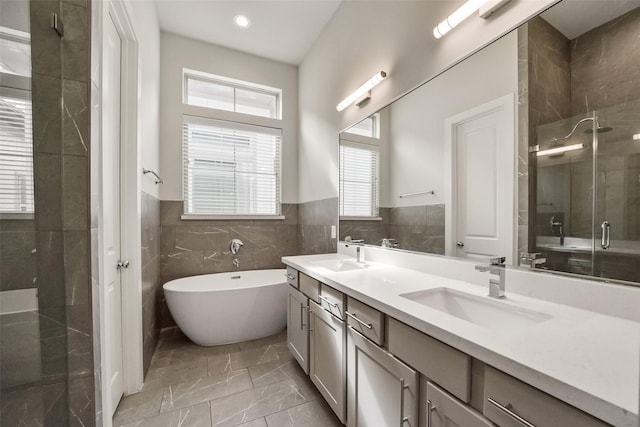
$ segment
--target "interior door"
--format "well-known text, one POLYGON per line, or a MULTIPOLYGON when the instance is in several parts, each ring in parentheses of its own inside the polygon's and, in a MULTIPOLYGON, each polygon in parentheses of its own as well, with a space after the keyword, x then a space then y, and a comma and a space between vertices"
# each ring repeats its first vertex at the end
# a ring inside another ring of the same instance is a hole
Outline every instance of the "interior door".
POLYGON ((513 151, 513 97, 508 96, 475 108, 446 121, 451 128, 452 182, 452 241, 448 243, 448 254, 461 257, 484 259, 499 256, 506 256, 508 262, 512 262, 514 222, 513 186, 515 165, 513 151))
POLYGON ((121 39, 111 17, 109 18, 105 29, 103 79, 104 93, 109 95, 103 97, 103 187, 103 204, 104 214, 103 235, 106 294, 105 302, 107 347, 108 360, 105 360, 108 376, 105 380, 109 381, 112 416, 123 394, 122 321, 121 274, 118 266, 121 250, 120 162, 121 120, 121 39))

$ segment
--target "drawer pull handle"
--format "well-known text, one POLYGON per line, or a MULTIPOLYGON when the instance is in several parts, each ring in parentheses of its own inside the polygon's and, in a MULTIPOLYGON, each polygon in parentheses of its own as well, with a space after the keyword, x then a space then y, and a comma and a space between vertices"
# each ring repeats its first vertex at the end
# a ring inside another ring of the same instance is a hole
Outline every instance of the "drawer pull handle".
POLYGON ((509 403, 506 407, 501 404, 492 398, 490 396, 487 401, 494 406, 499 410, 521 424, 526 427, 535 427, 535 425, 529 422, 516 413, 511 410, 511 406, 509 403))
POLYGON ((436 407, 432 405, 432 401, 427 399, 427 413, 426 417, 427 421, 427 427, 431 427, 432 423, 431 425, 432 411, 433 413, 436 409, 436 407))
POLYGON ((354 314, 347 311, 345 311, 345 314, 366 328, 371 330, 373 327, 372 323, 367 323, 361 320, 354 314))
POLYGON ((304 330, 305 326, 307 326, 307 323, 305 323, 305 319, 304 312, 305 309, 309 310, 309 306, 301 305, 300 307, 301 325, 301 330, 304 330))
POLYGON ((295 276, 291 274, 287 273, 285 273, 286 278, 289 280, 293 281, 295 280, 295 276))
POLYGON ((319 297, 322 301, 326 302, 329 306, 332 306, 338 308, 339 306, 338 304, 334 303, 326 297, 322 295, 319 295, 319 297))
POLYGON ((409 418, 404 416, 405 396, 405 390, 409 388, 409 387, 410 386, 406 385, 405 381, 402 377, 400 380, 401 391, 400 400, 400 427, 403 427, 405 423, 409 421, 409 418))

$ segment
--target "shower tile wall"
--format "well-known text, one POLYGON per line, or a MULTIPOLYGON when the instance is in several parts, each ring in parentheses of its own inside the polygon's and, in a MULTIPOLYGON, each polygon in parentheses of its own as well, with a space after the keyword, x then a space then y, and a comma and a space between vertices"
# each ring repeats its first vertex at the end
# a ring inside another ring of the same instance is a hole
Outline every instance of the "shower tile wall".
POLYGON ((158 342, 160 329, 157 313, 162 294, 161 290, 160 251, 161 234, 160 221, 160 200, 142 190, 141 195, 141 241, 142 263, 142 299, 143 329, 143 366, 145 376, 148 371, 152 358, 158 342))
POLYGON ((637 46, 640 42, 640 7, 582 35, 571 41, 571 115, 578 115, 640 98, 640 66, 640 50, 637 46))
MULTIPOLYGON (((530 157, 528 147, 539 143, 536 133, 538 126, 571 116, 570 94, 571 95, 570 41, 562 34, 541 17, 536 17, 519 29, 519 79, 520 83, 519 106, 519 120, 526 116, 526 127, 523 128, 525 121, 521 120, 519 127, 521 138, 519 146, 519 163, 518 172, 520 177, 518 183, 519 189, 525 187, 525 176, 528 190, 519 197, 519 230, 518 242, 520 250, 524 252, 535 252, 536 231, 534 225, 541 221, 537 217, 540 202, 536 188, 537 172, 535 157, 530 157), (524 194, 528 194, 528 220, 524 220, 523 202, 524 194), (528 250, 523 249, 525 242, 523 236, 525 221, 528 234, 527 240, 528 250), (527 166, 528 174, 522 177, 522 172, 527 166), (523 163, 522 158, 526 158, 532 162, 523 163), (527 139, 526 145, 522 140, 525 134, 527 139), (526 110, 521 106, 526 105, 526 110)), ((565 194, 563 200, 570 200, 570 194, 565 194)), ((548 206, 548 211, 554 208, 548 206)))
MULTIPOLYGON (((280 257, 298 254, 298 204, 283 204, 282 209, 285 220, 245 220, 241 221, 219 220, 182 220, 183 201, 160 201, 161 242, 161 282, 164 283, 172 279, 201 274, 233 271, 233 256, 229 250, 229 243, 231 239, 237 238, 243 241, 244 245, 238 256, 240 270, 283 268, 280 257)), ((159 327, 164 328, 175 325, 163 298, 159 306, 159 327)))
POLYGON ((379 213, 382 221, 340 220, 340 239, 344 240, 345 236, 350 236, 354 239, 364 239, 367 244, 380 245, 383 238, 393 238, 397 240, 398 248, 408 250, 437 254, 444 254, 445 206, 441 204, 437 205, 428 205, 390 208, 380 208, 379 213))
MULTIPOLYGON (((10 361, 4 358, 7 352, 16 351, 39 356, 27 365, 21 364, 30 358, 14 360, 18 365, 9 366, 11 384, 3 382, 0 421, 1 426, 30 425, 95 425, 91 320, 90 242, 89 223, 89 110, 88 70, 89 58, 89 3, 82 1, 34 1, 30 3, 32 59, 34 166, 36 209, 33 234, 25 233, 6 236, 7 224, 3 223, 2 243, 6 244, 5 237, 17 238, 21 244, 14 249, 20 251, 26 266, 36 266, 27 268, 19 286, 25 286, 24 277, 37 275, 38 312, 20 313, 24 318, 6 322, 7 318, 2 315, 2 369, 10 361), (60 38, 50 26, 50 13, 57 13, 65 25, 65 38, 60 38), (29 246, 36 250, 29 260, 25 252, 29 246), (37 331, 28 340, 25 333, 29 331, 37 331)), ((7 286, 16 286, 15 282, 9 280, 7 286)))
POLYGON ((298 248, 298 253, 302 255, 335 252, 337 251, 337 239, 331 237, 331 226, 337 226, 339 204, 339 200, 336 196, 335 198, 326 199, 301 203, 298 206, 298 232, 297 236, 298 248))

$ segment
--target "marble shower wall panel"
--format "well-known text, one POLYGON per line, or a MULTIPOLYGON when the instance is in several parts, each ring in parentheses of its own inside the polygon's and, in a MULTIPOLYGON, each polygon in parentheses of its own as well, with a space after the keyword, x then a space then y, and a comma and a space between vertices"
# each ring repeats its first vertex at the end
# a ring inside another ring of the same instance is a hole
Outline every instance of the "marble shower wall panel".
POLYGON ((528 83, 529 101, 529 121, 530 129, 534 129, 540 125, 562 119, 571 116, 571 72, 570 63, 571 45, 568 39, 541 17, 537 17, 528 22, 528 43, 529 79, 528 83))
POLYGON ((302 255, 335 252, 337 251, 337 238, 331 238, 331 226, 337 226, 338 221, 339 203, 338 197, 326 199, 302 203, 298 205, 298 228, 297 239, 298 253, 302 255))
MULTIPOLYGON (((85 0, 52 1, 30 0, 34 158, 34 186, 36 209, 32 235, 15 228, 16 224, 2 224, 3 232, 23 233, 0 237, 4 245, 6 236, 14 242, 13 250, 24 259, 24 266, 33 265, 37 278, 39 312, 33 320, 36 333, 31 353, 39 357, 39 369, 31 369, 18 377, 22 369, 14 370, 11 380, 20 387, 6 389, 3 383, 1 403, 1 425, 75 425, 92 426, 96 424, 92 344, 91 260, 89 206, 90 143, 89 132, 89 77, 90 3, 85 0), (65 27, 64 38, 59 37, 50 25, 51 13, 57 13, 65 27), (36 250, 30 262, 25 258, 29 246, 36 250)), ((12 343, 3 335, 2 350, 12 350, 25 343, 18 333, 12 343)), ((25 277, 31 275, 26 267, 25 277)))
POLYGON ((640 98, 640 69, 638 65, 640 61, 640 8, 636 9, 582 35, 571 41, 571 103, 572 115, 578 115, 640 98))
MULTIPOLYGON (((240 270, 248 270, 282 268, 281 257, 298 254, 297 240, 298 224, 298 206, 294 204, 283 204, 282 209, 285 220, 182 220, 183 201, 160 201, 161 245, 160 249, 161 271, 161 283, 178 278, 202 274, 226 272, 234 270, 233 259, 238 258, 240 270), (235 238, 242 240, 244 245, 239 254, 234 257, 229 250, 229 241, 235 238)), ((165 328, 174 325, 163 297, 159 303, 159 328, 165 328)))
POLYGON ((161 239, 160 224, 160 201, 151 195, 141 191, 141 206, 142 212, 141 217, 142 283, 143 342, 143 364, 145 377, 148 371, 159 337, 159 323, 158 308, 161 297, 160 274, 160 243, 161 239))
MULTIPOLYGON (((517 109, 518 154, 517 173, 517 208, 518 212, 517 231, 517 246, 518 260, 521 253, 529 252, 528 247, 528 242, 534 239, 529 237, 529 205, 530 197, 535 198, 535 191, 529 192, 529 181, 530 177, 529 168, 529 93, 528 22, 518 27, 518 86, 517 109)), ((534 199, 533 205, 537 204, 534 199)))

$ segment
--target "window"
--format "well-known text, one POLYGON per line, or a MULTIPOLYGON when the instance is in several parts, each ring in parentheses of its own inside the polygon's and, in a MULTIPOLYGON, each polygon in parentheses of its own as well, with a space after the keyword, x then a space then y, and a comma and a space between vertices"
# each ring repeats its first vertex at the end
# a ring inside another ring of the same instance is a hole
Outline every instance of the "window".
POLYGON ((280 119, 280 105, 281 91, 277 89, 218 76, 185 70, 184 75, 185 81, 184 102, 189 105, 247 114, 262 117, 280 119))
POLYGON ((197 117, 183 116, 184 214, 233 215, 280 215, 280 182, 281 130, 277 129, 197 117))
POLYGON ((29 34, 8 28, 0 27, 0 105, 0 213, 19 214, 34 212, 33 156, 32 148, 32 122, 30 52, 29 34))
POLYGON ((379 153, 376 147, 369 147, 364 144, 347 143, 342 141, 340 147, 340 216, 363 217, 378 217, 379 195, 379 153))
POLYGON ((368 117, 343 132, 372 138, 379 138, 379 117, 378 113, 368 117))

